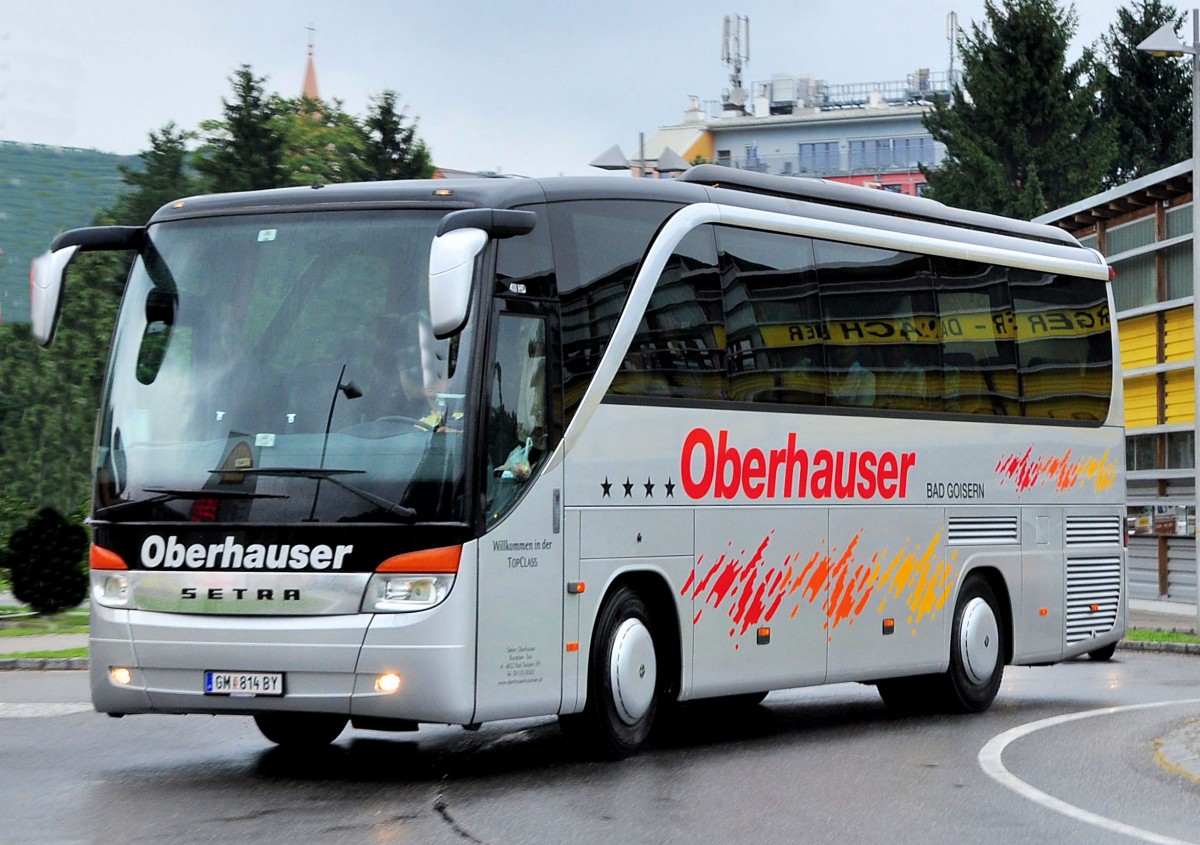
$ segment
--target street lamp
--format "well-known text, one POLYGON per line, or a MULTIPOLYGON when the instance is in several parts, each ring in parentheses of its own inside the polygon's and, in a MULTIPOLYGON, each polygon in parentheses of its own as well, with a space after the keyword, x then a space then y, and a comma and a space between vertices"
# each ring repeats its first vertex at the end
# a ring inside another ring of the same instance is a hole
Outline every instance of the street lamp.
MULTIPOLYGON (((1194 488, 1196 499, 1194 510, 1200 516, 1200 433, 1196 430, 1200 425, 1200 193, 1200 80, 1200 9, 1192 9, 1192 41, 1190 45, 1181 42, 1176 34, 1174 24, 1166 23, 1138 45, 1137 49, 1159 57, 1174 57, 1191 56, 1192 74, 1192 263, 1193 288, 1193 385, 1195 393, 1195 416, 1193 425, 1194 451, 1194 488)), ((1197 623, 1200 630, 1200 531, 1197 531, 1197 623)))

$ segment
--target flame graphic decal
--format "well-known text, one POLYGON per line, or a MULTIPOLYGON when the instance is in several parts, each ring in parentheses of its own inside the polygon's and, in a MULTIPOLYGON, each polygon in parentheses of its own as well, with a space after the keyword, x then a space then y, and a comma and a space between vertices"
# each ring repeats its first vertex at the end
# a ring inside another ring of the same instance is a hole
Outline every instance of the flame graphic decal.
POLYGON ((728 635, 738 639, 754 626, 771 621, 786 600, 791 602, 790 617, 795 617, 803 603, 815 604, 820 598, 830 636, 843 621, 850 625, 865 609, 877 590, 883 597, 876 611, 883 613, 889 600, 899 600, 908 608, 907 623, 914 626, 927 616, 931 618, 944 606, 953 587, 950 562, 935 559, 941 532, 922 548, 877 551, 868 563, 857 563, 855 554, 863 535, 861 530, 852 537, 841 554, 836 547, 825 553, 819 550, 809 555, 797 575, 796 568, 802 555, 787 554, 777 567, 769 562, 767 553, 774 531, 767 535, 747 561, 746 552, 721 554, 705 572, 702 555, 679 593, 702 603, 692 622, 698 625, 706 609, 723 610, 733 624, 728 635), (697 584, 696 574, 706 572, 697 584))
POLYGON ((1017 492, 1024 492, 1035 487, 1052 484, 1057 492, 1062 493, 1083 483, 1090 482, 1095 492, 1102 492, 1112 487, 1115 482, 1117 467, 1115 461, 1110 460, 1110 452, 1106 451, 1098 458, 1074 458, 1069 448, 1065 454, 1033 457, 1031 447, 1022 455, 1013 454, 1003 458, 996 464, 995 471, 1000 476, 1002 485, 1008 480, 1015 482, 1017 492))

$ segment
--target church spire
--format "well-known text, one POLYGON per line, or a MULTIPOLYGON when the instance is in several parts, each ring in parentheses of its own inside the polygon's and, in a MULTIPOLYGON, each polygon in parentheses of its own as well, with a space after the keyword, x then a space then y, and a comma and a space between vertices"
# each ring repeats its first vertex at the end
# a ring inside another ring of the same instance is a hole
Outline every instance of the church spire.
POLYGON ((312 100, 319 100, 320 98, 314 60, 314 49, 313 38, 315 29, 311 24, 307 27, 309 34, 307 59, 302 91, 302 96, 312 100))

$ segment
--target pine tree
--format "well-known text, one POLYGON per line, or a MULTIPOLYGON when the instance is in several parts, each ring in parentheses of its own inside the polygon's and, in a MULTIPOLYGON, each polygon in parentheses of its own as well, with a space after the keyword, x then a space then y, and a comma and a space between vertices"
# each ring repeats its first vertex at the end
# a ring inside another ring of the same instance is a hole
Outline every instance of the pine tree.
POLYGON ((139 169, 119 165, 124 184, 132 190, 121 197, 114 210, 120 224, 141 225, 164 204, 194 194, 198 189, 195 178, 188 168, 187 142, 195 137, 194 133, 179 129, 174 122, 170 122, 157 131, 149 132, 150 148, 138 154, 143 166, 139 169))
POLYGON ((1137 45, 1164 24, 1173 23, 1178 31, 1184 21, 1184 15, 1160 0, 1134 0, 1130 7, 1117 9, 1117 20, 1101 39, 1107 63, 1101 70, 1101 118, 1115 127, 1117 154, 1107 174, 1107 185, 1115 186, 1191 157, 1191 72, 1186 59, 1164 59, 1136 49, 1137 45))
POLYGON ((285 119, 285 108, 278 96, 265 94, 263 86, 267 78, 254 76, 249 65, 243 65, 230 77, 234 96, 233 101, 222 99, 224 118, 201 123, 204 141, 197 153, 194 166, 205 177, 207 190, 214 192, 249 190, 278 187, 289 184, 284 167, 285 139, 282 124, 285 119))
POLYGON ((950 100, 936 103, 924 120, 926 127, 947 150, 938 170, 922 168, 929 183, 929 196, 951 205, 1027 219, 1098 191, 1116 150, 1111 128, 1097 119, 1095 61, 1090 49, 1071 65, 1066 62, 1067 47, 1078 26, 1073 5, 1062 11, 1052 0, 985 0, 985 25, 972 24, 971 33, 959 36, 964 73, 950 100))
POLYGON ((385 90, 377 97, 372 98, 364 125, 367 135, 365 159, 368 172, 367 180, 379 180, 428 178, 433 175, 434 169, 431 156, 425 144, 416 134, 417 122, 408 120, 404 109, 396 110, 397 93, 392 90, 385 90))

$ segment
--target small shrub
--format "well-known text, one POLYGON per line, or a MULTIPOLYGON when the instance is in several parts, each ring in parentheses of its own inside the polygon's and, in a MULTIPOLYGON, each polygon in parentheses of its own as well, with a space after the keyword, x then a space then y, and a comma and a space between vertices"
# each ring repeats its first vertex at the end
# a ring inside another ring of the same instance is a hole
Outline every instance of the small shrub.
POLYGON ((86 532, 81 526, 71 523, 53 508, 43 508, 25 526, 12 534, 0 564, 10 570, 13 595, 40 614, 50 614, 79 605, 87 595, 88 577, 83 563, 88 541, 86 532))

